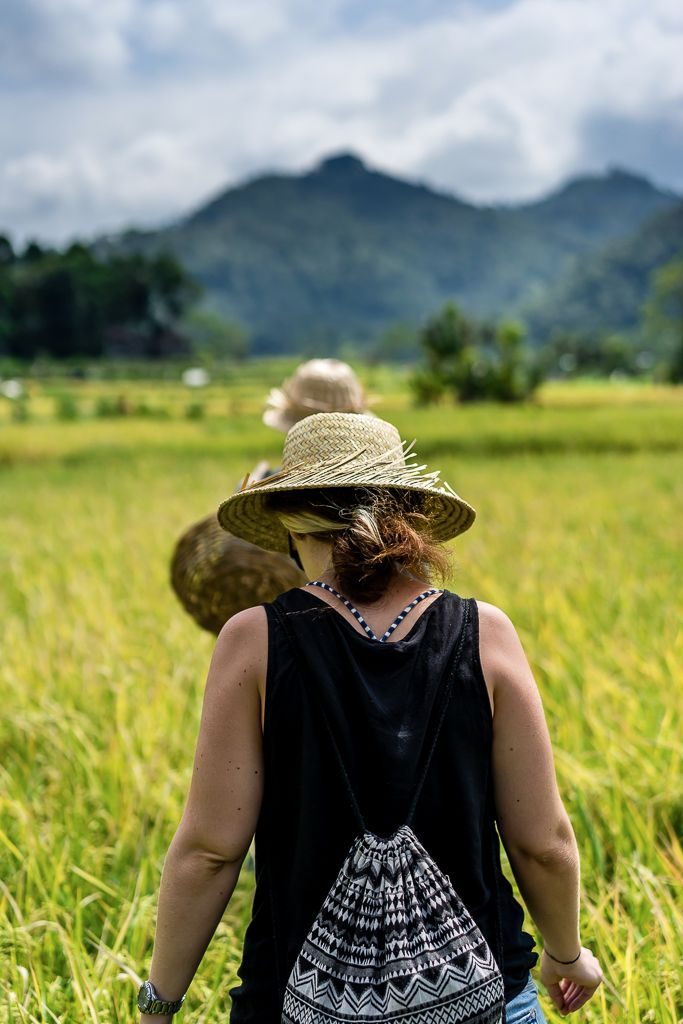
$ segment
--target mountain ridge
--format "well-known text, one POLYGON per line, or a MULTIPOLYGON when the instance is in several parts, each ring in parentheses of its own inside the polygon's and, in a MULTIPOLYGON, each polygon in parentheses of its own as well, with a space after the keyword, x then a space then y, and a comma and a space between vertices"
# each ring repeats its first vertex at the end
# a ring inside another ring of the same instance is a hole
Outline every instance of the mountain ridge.
POLYGON ((585 324, 591 319, 599 323, 603 332, 627 332, 637 328, 647 299, 652 275, 658 268, 671 261, 683 258, 683 200, 671 207, 655 212, 635 232, 607 243, 583 261, 575 259, 567 272, 546 294, 542 302, 528 305, 523 317, 535 335, 546 336, 555 333, 579 334, 586 333, 585 324))
POLYGON ((302 174, 268 173, 227 189, 167 227, 153 232, 129 232, 107 244, 146 251, 171 250, 204 287, 207 305, 240 322, 251 332, 255 352, 294 351, 312 343, 322 352, 331 352, 345 341, 368 342, 396 321, 417 324, 447 300, 457 301, 469 314, 490 319, 521 315, 571 271, 572 263, 637 230, 651 215, 675 204, 678 198, 635 173, 615 168, 603 176, 583 175, 533 203, 481 206, 369 167, 355 153, 336 153, 302 174))

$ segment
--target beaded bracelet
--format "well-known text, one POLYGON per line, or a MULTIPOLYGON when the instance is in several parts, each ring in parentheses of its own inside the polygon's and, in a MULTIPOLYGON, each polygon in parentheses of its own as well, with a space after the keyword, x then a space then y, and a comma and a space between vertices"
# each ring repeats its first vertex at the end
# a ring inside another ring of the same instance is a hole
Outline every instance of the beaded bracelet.
POLYGON ((581 955, 582 949, 580 949, 576 957, 571 960, 567 961, 563 961, 556 958, 544 947, 545 953, 555 962, 562 965, 569 965, 573 964, 578 961, 581 955))

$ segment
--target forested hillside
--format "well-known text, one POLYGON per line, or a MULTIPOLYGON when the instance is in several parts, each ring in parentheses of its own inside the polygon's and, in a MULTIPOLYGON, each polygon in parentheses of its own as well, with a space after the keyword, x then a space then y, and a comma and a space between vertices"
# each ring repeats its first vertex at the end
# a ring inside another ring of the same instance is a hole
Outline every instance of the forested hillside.
POLYGON ((569 269, 556 285, 548 289, 536 303, 530 303, 525 312, 525 318, 534 336, 543 338, 556 333, 593 334, 597 331, 622 331, 637 328, 642 316, 642 309, 648 298, 652 274, 657 268, 683 257, 683 203, 653 215, 639 230, 624 238, 610 243, 587 259, 575 259, 569 269))
POLYGON ((624 171, 575 180, 540 202, 514 207, 479 207, 370 169, 354 156, 343 155, 326 160, 304 175, 267 175, 225 192, 187 218, 163 230, 149 233, 131 232, 112 244, 147 252, 169 248, 205 288, 205 302, 249 331, 252 351, 293 351, 313 345, 320 351, 331 350, 344 340, 367 341, 395 322, 417 324, 448 300, 454 300, 472 315, 498 320, 534 309, 534 324, 543 325, 543 300, 574 268, 577 255, 583 260, 606 244, 636 231, 652 214, 671 208, 677 198, 624 171))

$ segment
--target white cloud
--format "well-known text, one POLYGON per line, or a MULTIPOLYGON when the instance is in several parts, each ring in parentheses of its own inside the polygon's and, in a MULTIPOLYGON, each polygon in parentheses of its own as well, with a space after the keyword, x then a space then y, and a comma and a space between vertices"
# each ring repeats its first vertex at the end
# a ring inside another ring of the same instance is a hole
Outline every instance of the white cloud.
POLYGON ((90 0, 4 0, 0 27, 0 79, 29 84, 45 79, 55 84, 82 81, 102 82, 125 69, 129 61, 130 49, 125 33, 135 0, 106 0, 105 4, 90 0))
POLYGON ((26 225, 25 233, 45 237, 92 233, 93 224, 100 230, 112 230, 136 223, 152 226, 182 206, 182 191, 201 194, 206 184, 206 162, 179 138, 157 132, 136 138, 129 144, 104 155, 86 144, 77 144, 56 157, 38 152, 9 162, 4 168, 0 206, 0 222, 15 218, 17 223, 26 225), (69 225, 64 233, 58 230, 62 224, 69 225))
POLYGON ((162 52, 170 50, 182 39, 185 23, 185 19, 182 12, 177 5, 169 0, 159 0, 159 2, 148 3, 137 12, 136 29, 141 34, 146 46, 153 50, 162 52))
POLYGON ((502 6, 430 5, 421 20, 383 13, 381 35, 373 22, 360 28, 342 0, 325 6, 305 0, 255 0, 252 5, 217 4, 209 0, 106 0, 11 0, 2 31, 15 57, 0 70, 0 81, 12 82, 13 91, 0 96, 0 121, 6 128, 0 162, 0 221, 17 234, 59 238, 137 222, 147 224, 182 213, 222 186, 265 168, 300 169, 332 149, 354 148, 379 167, 425 180, 480 201, 527 198, 548 190, 570 174, 604 165, 608 144, 600 126, 613 125, 614 161, 624 158, 657 177, 656 125, 662 125, 668 141, 661 165, 671 184, 683 189, 683 169, 673 181, 674 153, 683 150, 683 60, 683 15, 678 0, 601 0, 517 0, 502 6))

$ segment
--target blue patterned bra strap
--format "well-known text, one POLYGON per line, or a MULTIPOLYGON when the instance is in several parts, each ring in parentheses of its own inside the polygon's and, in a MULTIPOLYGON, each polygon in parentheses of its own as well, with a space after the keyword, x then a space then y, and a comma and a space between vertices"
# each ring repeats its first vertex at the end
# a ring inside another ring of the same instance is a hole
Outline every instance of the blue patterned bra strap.
POLYGON ((391 624, 380 639, 380 643, 386 641, 393 633, 411 610, 427 598, 440 592, 437 588, 430 588, 419 595, 411 602, 406 606, 391 624))
POLYGON ((333 587, 320 580, 308 581, 307 586, 315 586, 327 591, 340 600, 354 616, 363 628, 369 638, 380 643, 386 642, 411 610, 424 600, 429 597, 440 592, 437 588, 432 588, 423 592, 407 605, 390 625, 381 637, 377 636, 355 606, 337 590, 333 587))

